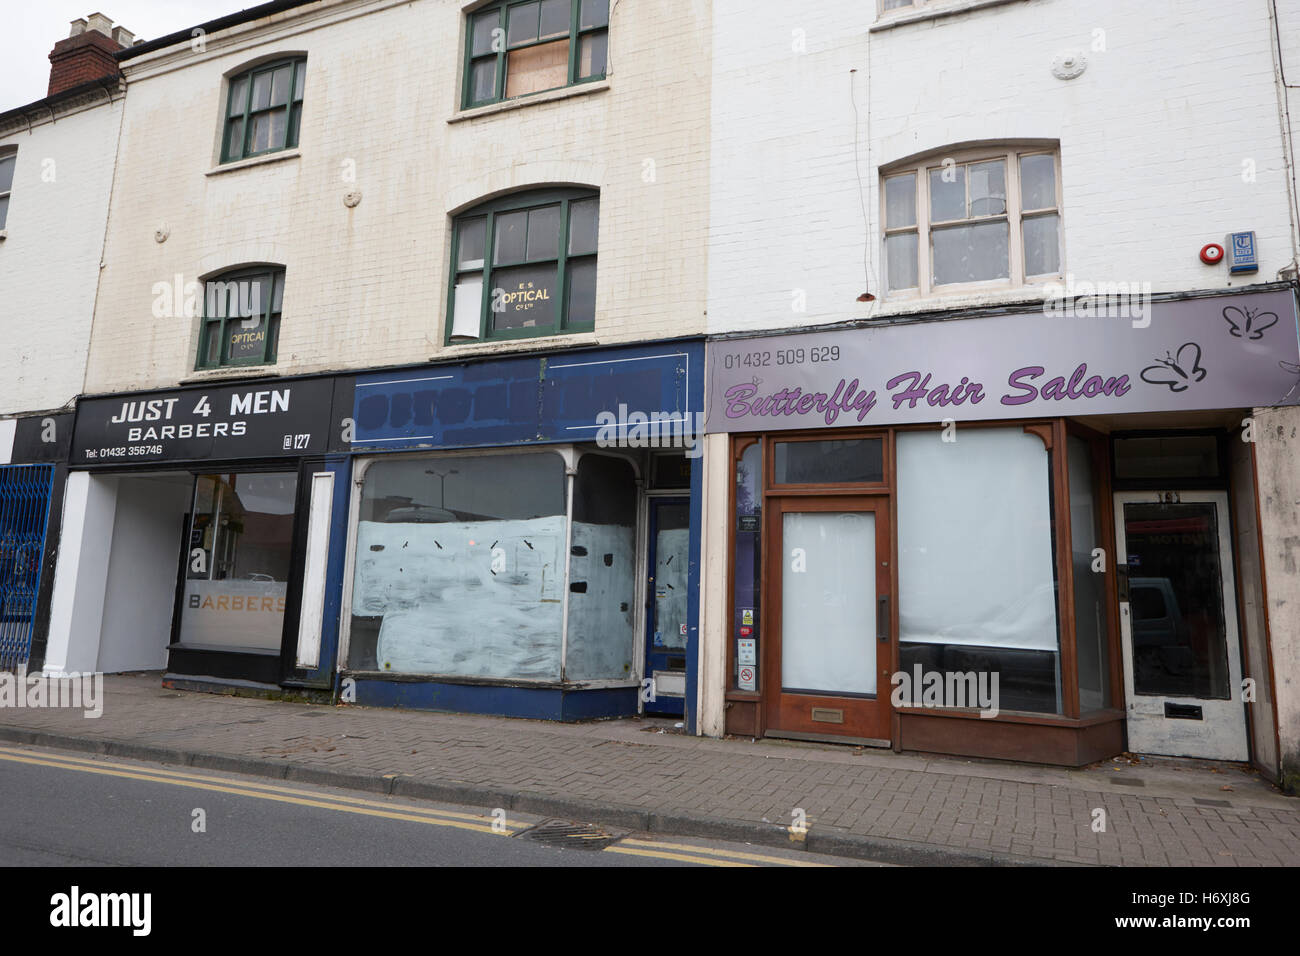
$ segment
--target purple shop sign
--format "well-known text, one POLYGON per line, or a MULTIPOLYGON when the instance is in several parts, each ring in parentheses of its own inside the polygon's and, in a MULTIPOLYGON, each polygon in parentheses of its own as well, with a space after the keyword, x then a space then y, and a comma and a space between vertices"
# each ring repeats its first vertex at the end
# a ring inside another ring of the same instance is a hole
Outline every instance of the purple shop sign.
POLYGON ((1147 325, 1126 318, 1032 313, 708 342, 708 433, 915 423, 1275 406, 1300 403, 1300 358, 1295 297, 1286 290, 1150 304, 1147 325))

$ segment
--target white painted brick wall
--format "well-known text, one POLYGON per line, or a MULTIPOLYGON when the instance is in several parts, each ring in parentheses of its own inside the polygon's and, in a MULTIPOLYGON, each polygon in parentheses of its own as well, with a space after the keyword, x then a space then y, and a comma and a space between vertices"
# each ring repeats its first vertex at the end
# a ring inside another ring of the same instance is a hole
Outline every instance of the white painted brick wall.
POLYGON ((15 171, 6 225, 7 238, 0 242, 0 415, 62 408, 82 390, 112 176, 114 154, 122 109, 120 99, 73 113, 56 114, 56 122, 39 121, 16 132, 0 133, 0 148, 17 147, 15 171))
MULTIPOLYGON (((279 34, 240 29, 236 42, 209 35, 204 53, 151 54, 127 63, 130 86, 103 282, 86 384, 94 392, 169 386, 194 375, 197 320, 152 318, 152 286, 179 273, 187 279, 241 263, 270 260, 287 266, 277 374, 381 366, 481 354, 493 347, 443 347, 452 212, 477 199, 513 186, 576 183, 601 187, 601 211, 596 334, 560 339, 571 342, 620 342, 703 332, 706 278, 709 10, 706 0, 619 3, 612 17, 609 89, 454 123, 461 70, 462 4, 453 0, 340 0, 275 17, 279 34), (308 63, 299 157, 206 176, 215 165, 224 74, 257 57, 306 50, 308 63), (348 210, 341 199, 353 187, 364 194, 359 206, 348 210), (644 159, 655 160, 656 182, 642 182, 644 159), (356 183, 340 178, 345 160, 355 161, 356 183), (152 235, 165 222, 171 238, 159 245, 152 235)), ((537 348, 538 339, 505 348, 537 348)))
MULTIPOLYGON (((1262 256, 1260 272, 1244 282, 1270 281, 1293 257, 1266 3, 1207 0, 1155 0, 1137 9, 1124 0, 1025 0, 871 32, 875 0, 834 0, 795 7, 777 0, 717 0, 714 6, 714 72, 711 101, 709 326, 716 332, 840 321, 869 314, 856 297, 870 285, 878 314, 910 308, 882 297, 878 168, 919 152, 979 140, 1046 138, 1061 141, 1066 270, 1080 280, 1151 282, 1154 292, 1229 286, 1226 267, 1206 268, 1198 259, 1199 248, 1233 230, 1255 229, 1262 256), (1082 50, 1089 63, 1082 77, 1057 81, 1049 70, 1057 52, 1082 50), (807 313, 791 310, 794 289, 807 290, 807 313), (1255 182, 1243 182, 1243 160, 1255 161, 1255 182), (807 52, 794 50, 801 31, 807 52)), ((923 305, 940 309, 989 300, 934 296, 923 305)), ((1283 0, 1283 22, 1300 26, 1300 0, 1283 0)))

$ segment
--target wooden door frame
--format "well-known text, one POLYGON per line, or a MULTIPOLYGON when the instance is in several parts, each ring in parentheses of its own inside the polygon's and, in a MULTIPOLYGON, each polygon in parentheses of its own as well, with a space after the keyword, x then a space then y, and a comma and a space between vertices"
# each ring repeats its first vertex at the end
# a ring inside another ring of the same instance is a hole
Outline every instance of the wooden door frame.
POLYGON ((893 599, 894 564, 893 560, 892 503, 887 492, 876 489, 814 494, 803 492, 789 495, 777 492, 765 496, 763 573, 765 636, 760 654, 761 670, 760 678, 762 722, 767 736, 785 736, 800 739, 828 739, 890 747, 893 739, 893 715, 889 700, 896 641, 896 603, 893 599), (835 733, 831 724, 821 728, 780 727, 784 696, 781 679, 783 594, 773 561, 784 562, 783 517, 786 513, 847 511, 874 514, 875 537, 877 632, 875 638, 876 695, 872 697, 801 694, 811 706, 848 711, 845 701, 872 701, 875 712, 844 716, 846 733, 835 733), (888 601, 887 640, 879 640, 879 602, 882 597, 888 601), (876 733, 855 732, 874 729, 876 733))

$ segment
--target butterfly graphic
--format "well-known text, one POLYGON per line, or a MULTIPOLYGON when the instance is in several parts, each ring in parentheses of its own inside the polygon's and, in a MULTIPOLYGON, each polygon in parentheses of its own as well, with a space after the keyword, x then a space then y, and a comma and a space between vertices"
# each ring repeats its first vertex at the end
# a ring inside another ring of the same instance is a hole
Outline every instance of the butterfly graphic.
POLYGON ((1273 326, 1278 320, 1277 314, 1273 312, 1261 312, 1256 309, 1243 309, 1233 306, 1224 309, 1222 315, 1231 327, 1230 334, 1235 337, 1257 340, 1261 338, 1264 331, 1273 326))
POLYGON ((1183 345, 1173 354, 1166 352, 1165 358, 1156 360, 1156 363, 1143 369, 1140 377, 1150 384, 1168 386, 1172 392, 1181 392, 1187 389, 1189 384, 1202 381, 1206 376, 1207 372, 1200 364, 1202 349, 1197 343, 1189 342, 1183 345))

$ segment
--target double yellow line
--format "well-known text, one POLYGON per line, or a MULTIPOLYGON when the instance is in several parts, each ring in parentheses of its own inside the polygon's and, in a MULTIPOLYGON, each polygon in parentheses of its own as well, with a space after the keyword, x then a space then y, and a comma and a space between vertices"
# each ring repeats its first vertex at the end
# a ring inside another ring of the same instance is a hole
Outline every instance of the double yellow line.
MULTIPOLYGON (((325 794, 276 784, 237 780, 200 773, 141 766, 109 760, 45 753, 0 746, 0 761, 47 767, 215 792, 374 817, 449 827, 490 834, 510 836, 529 828, 532 824, 512 823, 476 814, 390 803, 342 794, 325 794)), ((750 866, 764 864, 787 866, 822 866, 826 864, 744 852, 628 838, 601 851, 713 866, 750 866)))

